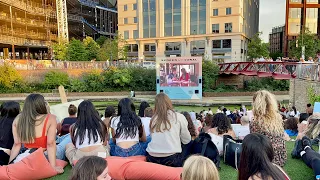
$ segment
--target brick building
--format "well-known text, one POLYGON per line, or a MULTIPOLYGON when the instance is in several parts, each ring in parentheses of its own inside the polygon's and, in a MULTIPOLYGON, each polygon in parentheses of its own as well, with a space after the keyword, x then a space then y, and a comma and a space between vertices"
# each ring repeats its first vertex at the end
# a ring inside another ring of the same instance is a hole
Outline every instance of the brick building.
POLYGON ((285 36, 285 26, 280 26, 272 28, 272 32, 269 35, 269 49, 270 53, 282 53, 284 52, 285 36))

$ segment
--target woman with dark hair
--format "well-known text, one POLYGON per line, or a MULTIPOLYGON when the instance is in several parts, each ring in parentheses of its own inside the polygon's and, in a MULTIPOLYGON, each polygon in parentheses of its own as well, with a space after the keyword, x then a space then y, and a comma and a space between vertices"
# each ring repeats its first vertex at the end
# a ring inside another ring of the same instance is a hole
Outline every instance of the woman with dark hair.
POLYGON ((111 129, 113 142, 117 145, 111 146, 111 155, 114 156, 126 157, 140 155, 146 155, 145 146, 139 143, 139 141, 146 142, 146 136, 143 125, 140 118, 136 115, 135 111, 135 107, 132 101, 128 98, 124 98, 119 101, 118 108, 118 112, 117 117, 114 117, 111 121, 111 129))
POLYGON ((187 112, 182 112, 183 116, 184 115, 188 122, 188 130, 191 136, 192 140, 194 140, 197 136, 197 135, 193 122, 189 113, 187 112))
POLYGON ((149 102, 144 101, 142 102, 141 103, 139 108, 139 112, 138 115, 140 118, 145 117, 145 114, 144 113, 146 108, 150 107, 151 106, 147 103, 149 102))
POLYGON ((86 156, 94 156, 107 157, 109 154, 108 149, 103 145, 106 145, 105 141, 106 135, 108 131, 107 131, 106 127, 101 119, 94 106, 90 101, 84 101, 79 104, 77 116, 77 121, 70 127, 70 131, 72 143, 66 145, 66 156, 72 165, 74 160, 78 160, 86 156))
POLYGON ((89 157, 84 157, 80 159, 74 167, 73 166, 72 173, 70 179, 71 180, 111 180, 111 178, 109 174, 108 175, 108 170, 107 161, 104 159, 100 157, 94 156, 87 156, 89 157))
POLYGON ((290 136, 297 136, 298 134, 298 119, 294 117, 292 117, 288 119, 285 122, 285 132, 290 136))
POLYGON ((264 180, 268 179, 273 180, 288 180, 290 179, 286 173, 278 166, 272 163, 274 157, 274 153, 272 145, 270 141, 266 136, 257 133, 253 133, 246 136, 243 141, 242 145, 242 149, 241 158, 238 177, 239 180, 264 180))
POLYGON ((45 100, 43 96, 39 94, 30 94, 26 99, 24 105, 22 113, 17 116, 13 122, 12 131, 14 139, 14 143, 11 151, 10 158, 9 162, 15 163, 21 161, 25 157, 32 153, 35 149, 42 148, 48 152, 46 152, 50 165, 59 173, 63 173, 63 169, 60 167, 56 167, 56 132, 57 126, 56 117, 48 113, 45 100), (23 143, 24 147, 24 152, 21 154, 19 154, 23 143))
POLYGON ((288 111, 287 118, 290 117, 294 117, 298 118, 300 114, 299 110, 298 112, 295 106, 292 106, 291 110, 289 113, 288 111))
POLYGON ((12 132, 12 126, 13 122, 16 117, 20 112, 20 107, 19 103, 12 101, 8 101, 10 102, 6 102, 1 105, 0 118, 0 165, 7 165, 9 161, 11 149, 14 143, 14 140, 12 132))
POLYGON ((233 138, 236 138, 235 132, 233 131, 230 120, 225 114, 221 113, 218 113, 214 115, 213 119, 212 128, 207 131, 207 132, 211 137, 211 139, 216 146, 218 150, 220 155, 224 154, 223 153, 223 136, 225 135, 229 135, 233 138))

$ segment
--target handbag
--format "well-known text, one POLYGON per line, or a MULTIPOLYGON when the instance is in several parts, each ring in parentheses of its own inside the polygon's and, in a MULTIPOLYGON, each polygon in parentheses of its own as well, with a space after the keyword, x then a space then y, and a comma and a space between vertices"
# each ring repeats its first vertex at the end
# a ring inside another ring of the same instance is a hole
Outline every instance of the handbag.
POLYGON ((232 137, 228 135, 224 135, 223 138, 223 148, 224 160, 225 164, 229 165, 233 167, 238 170, 238 168, 240 164, 240 157, 242 150, 242 140, 236 140, 232 138, 232 137))

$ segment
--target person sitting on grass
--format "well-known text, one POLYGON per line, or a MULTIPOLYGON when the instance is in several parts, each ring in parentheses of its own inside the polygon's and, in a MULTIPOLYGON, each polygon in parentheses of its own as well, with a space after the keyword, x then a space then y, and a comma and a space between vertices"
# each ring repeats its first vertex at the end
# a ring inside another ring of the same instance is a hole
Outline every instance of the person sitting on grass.
POLYGON ((307 121, 308 117, 309 119, 309 114, 305 113, 301 113, 299 117, 299 123, 302 123, 303 121, 307 121))
POLYGON ((208 114, 205 118, 204 122, 204 126, 201 130, 201 132, 206 132, 210 129, 212 128, 213 120, 214 115, 208 114))
POLYGON ((286 173, 278 166, 272 162, 275 156, 271 141, 265 136, 257 133, 253 133, 246 136, 243 141, 242 146, 242 151, 240 157, 241 158, 240 165, 238 172, 238 180, 266 180, 270 179, 275 180, 288 180, 290 179, 286 173))
POLYGON ((110 124, 111 120, 116 114, 115 108, 112 106, 108 106, 105 110, 104 120, 103 121, 107 128, 108 129, 110 128, 110 124))
POLYGON ((147 103, 149 102, 144 101, 142 102, 141 103, 139 107, 139 111, 138 115, 140 118, 145 117, 145 109, 151 106, 147 103))
POLYGON ((67 127, 69 127, 77 121, 77 115, 76 117, 77 111, 77 107, 75 105, 71 104, 70 104, 68 108, 69 117, 65 118, 61 121, 60 127, 58 127, 58 132, 61 136, 69 133, 69 128, 67 127))
POLYGON ((287 159, 287 156, 285 140, 285 133, 283 125, 283 121, 281 116, 278 112, 278 104, 274 95, 269 92, 270 91, 263 90, 256 92, 253 96, 253 115, 254 117, 250 124, 250 133, 259 133, 268 137, 273 145, 275 156, 274 163, 282 167, 283 167, 287 159))
POLYGON ((235 132, 233 131, 230 120, 225 114, 221 113, 218 113, 214 115, 213 120, 212 128, 207 131, 207 132, 211 137, 212 142, 215 144, 218 150, 220 155, 224 154, 223 153, 223 136, 225 135, 229 135, 233 138, 236 138, 235 132))
POLYGON ((151 141, 148 145, 147 152, 147 161, 168 166, 175 167, 182 167, 183 163, 187 156, 189 152, 190 146, 191 136, 188 130, 188 123, 185 117, 181 114, 174 111, 173 106, 171 101, 167 95, 163 93, 159 93, 155 99, 155 110, 154 115, 151 120, 150 126, 151 136, 151 141))
POLYGON ((290 136, 297 136, 298 134, 298 119, 294 117, 292 117, 288 118, 285 122, 285 132, 290 136))
POLYGON ((72 165, 75 160, 78 160, 86 156, 99 156, 105 158, 109 156, 109 152, 105 145, 107 144, 106 139, 107 130, 104 124, 96 110, 93 104, 89 101, 84 101, 80 103, 78 108, 77 121, 70 127, 70 131, 72 143, 67 144, 66 149, 66 156, 72 165))
POLYGON ((188 122, 188 129, 192 139, 193 141, 197 136, 197 135, 194 125, 192 121, 189 113, 187 112, 182 112, 183 116, 184 115, 188 122))
POLYGON ((312 169, 317 180, 320 175, 320 154, 313 150, 312 147, 312 143, 310 139, 306 136, 305 136, 301 138, 303 139, 297 139, 296 142, 294 150, 292 152, 292 157, 295 158, 301 158, 306 165, 312 169))
POLYGON ((106 160, 100 157, 94 156, 88 156, 80 159, 73 168, 72 171, 71 177, 68 179, 73 180, 111 180, 111 178, 109 174, 108 173, 108 165, 106 160))
POLYGON ((14 143, 14 138, 12 132, 12 126, 13 122, 16 117, 20 112, 20 107, 19 103, 12 101, 8 101, 10 102, 6 102, 1 105, 2 107, 0 113, 0 165, 7 165, 9 161, 10 155, 11 150, 14 143))
POLYGON ((20 161, 27 156, 39 148, 43 148, 48 158, 50 164, 59 174, 64 172, 62 168, 56 166, 56 151, 61 152, 56 150, 56 135, 57 123, 55 115, 48 114, 48 109, 47 109, 45 100, 43 96, 39 94, 30 94, 26 99, 24 105, 23 110, 21 114, 17 116, 13 123, 12 130, 14 139, 14 143, 11 151, 9 163, 15 163, 20 161), (23 143, 24 149, 22 154, 19 154, 23 143))
POLYGON ((193 155, 186 160, 183 166, 183 171, 181 175, 181 180, 219 180, 219 173, 214 163, 208 158, 203 156, 193 155))
POLYGON ((135 107, 132 101, 128 98, 124 98, 119 101, 118 108, 118 112, 117 117, 112 118, 111 122, 111 126, 112 140, 117 145, 111 145, 111 155, 114 156, 127 157, 131 156, 146 155, 145 146, 138 142, 146 142, 146 134, 144 130, 144 127, 140 119, 137 115, 135 111, 135 107))

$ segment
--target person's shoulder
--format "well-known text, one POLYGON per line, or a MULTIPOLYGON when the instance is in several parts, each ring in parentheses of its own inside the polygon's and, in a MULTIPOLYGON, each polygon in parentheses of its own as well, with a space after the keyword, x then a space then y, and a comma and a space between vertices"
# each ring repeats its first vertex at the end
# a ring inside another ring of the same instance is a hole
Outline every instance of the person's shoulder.
POLYGON ((53 122, 54 122, 58 123, 57 118, 58 117, 52 114, 48 114, 47 117, 48 115, 48 121, 53 122))

